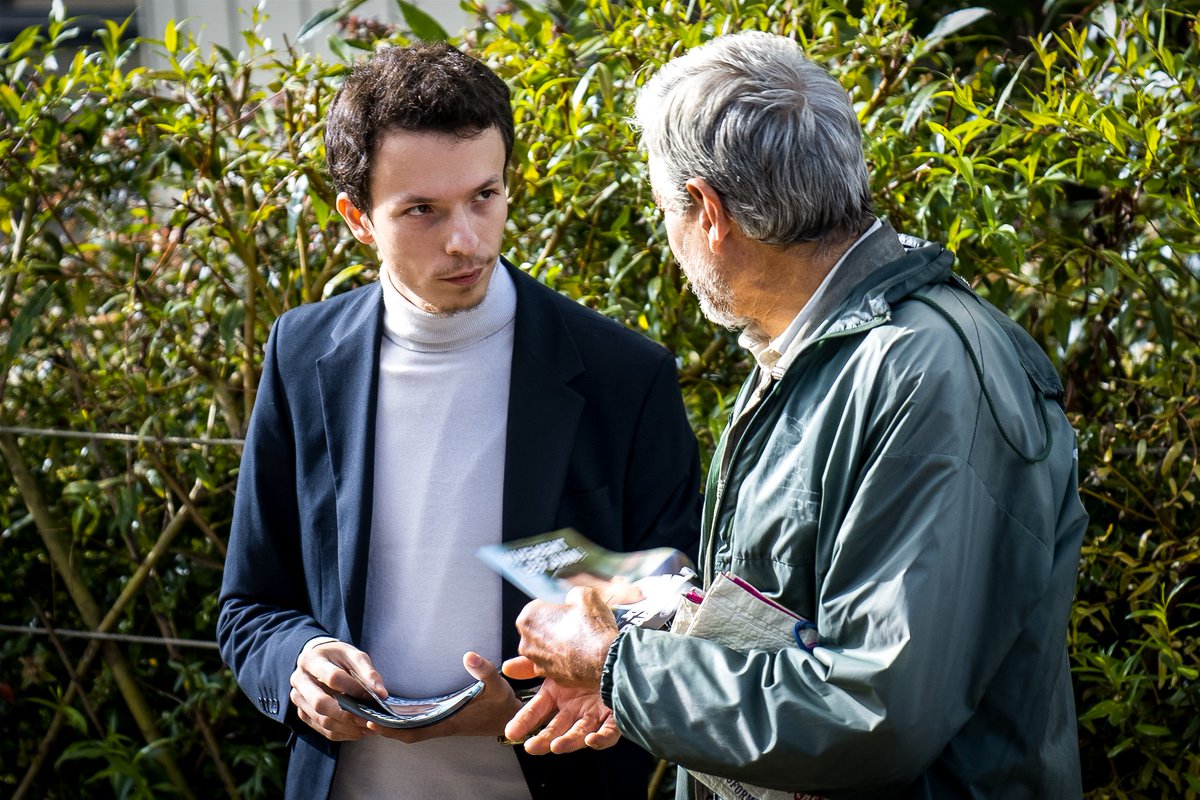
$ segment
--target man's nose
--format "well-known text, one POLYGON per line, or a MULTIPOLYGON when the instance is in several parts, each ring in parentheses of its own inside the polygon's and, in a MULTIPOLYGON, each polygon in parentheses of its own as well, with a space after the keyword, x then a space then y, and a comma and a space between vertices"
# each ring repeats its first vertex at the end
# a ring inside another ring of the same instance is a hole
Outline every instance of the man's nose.
POLYGON ((449 234, 446 244, 446 250, 447 254, 464 255, 474 255, 480 239, 475 231, 469 214, 463 209, 454 211, 449 222, 449 234))

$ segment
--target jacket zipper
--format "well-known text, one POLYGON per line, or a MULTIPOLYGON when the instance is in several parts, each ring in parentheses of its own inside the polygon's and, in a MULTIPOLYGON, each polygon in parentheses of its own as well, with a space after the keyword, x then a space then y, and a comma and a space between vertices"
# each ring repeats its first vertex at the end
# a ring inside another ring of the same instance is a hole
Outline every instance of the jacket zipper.
MULTIPOLYGON (((746 433, 761 413, 762 409, 775 394, 783 378, 772 378, 767 390, 755 404, 743 409, 730 428, 718 468, 715 499, 712 506, 711 523, 703 556, 702 577, 705 588, 712 583, 715 566, 715 555, 718 529, 723 510, 729 470, 735 460, 746 433)), ((863 324, 823 336, 805 345, 788 367, 793 370, 803 352, 829 339, 840 338, 860 333, 890 322, 893 314, 889 311, 863 324)))
POLYGON ((750 407, 743 409, 730 428, 726 440, 726 444, 718 469, 716 496, 713 503, 712 520, 704 555, 703 580, 706 587, 711 584, 715 567, 716 534, 724 503, 729 468, 733 463, 747 432, 761 413, 768 401, 776 392, 780 380, 772 377, 770 384, 764 394, 755 402, 750 407))

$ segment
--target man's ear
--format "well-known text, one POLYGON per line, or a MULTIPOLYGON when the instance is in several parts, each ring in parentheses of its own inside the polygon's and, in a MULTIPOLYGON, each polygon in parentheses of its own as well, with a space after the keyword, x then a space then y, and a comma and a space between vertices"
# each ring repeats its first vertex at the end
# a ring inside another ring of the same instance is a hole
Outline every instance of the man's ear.
POLYGON ((349 227, 354 237, 359 241, 365 244, 374 244, 375 240, 369 217, 353 204, 346 192, 340 192, 336 199, 336 208, 349 227))
POLYGON ((726 211, 720 195, 705 179, 697 177, 687 180, 685 187, 699 211, 699 223, 705 234, 710 251, 714 253, 719 252, 730 233, 733 223, 726 211))

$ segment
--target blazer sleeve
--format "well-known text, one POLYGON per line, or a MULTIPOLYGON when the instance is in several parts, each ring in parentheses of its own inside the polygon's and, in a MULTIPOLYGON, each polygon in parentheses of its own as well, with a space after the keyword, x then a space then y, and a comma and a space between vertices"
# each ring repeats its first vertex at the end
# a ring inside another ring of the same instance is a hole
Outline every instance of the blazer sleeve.
POLYGON ((328 634, 312 617, 302 556, 301 527, 297 498, 295 441, 292 435, 293 423, 280 370, 281 321, 274 326, 268 340, 259 389, 246 438, 238 478, 231 532, 219 603, 217 638, 223 660, 230 666, 240 687, 267 717, 291 724, 297 731, 312 733, 289 710, 290 677, 303 644, 315 637, 328 634))
POLYGON ((697 555, 701 501, 698 446, 684 407, 674 359, 665 352, 657 371, 648 386, 636 424, 626 481, 623 526, 626 550, 638 550, 664 546, 674 547, 688 554, 694 561, 697 555))

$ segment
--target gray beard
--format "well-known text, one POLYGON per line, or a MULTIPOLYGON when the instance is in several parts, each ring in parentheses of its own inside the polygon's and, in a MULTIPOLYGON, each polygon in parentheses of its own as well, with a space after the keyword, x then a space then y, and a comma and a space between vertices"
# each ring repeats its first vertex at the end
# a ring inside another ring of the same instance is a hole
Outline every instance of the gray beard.
POLYGON ((696 297, 703 315, 713 323, 734 331, 746 328, 752 323, 750 319, 735 313, 732 304, 732 292, 724 282, 707 272, 701 273, 694 276, 685 269, 688 280, 688 287, 696 297))

